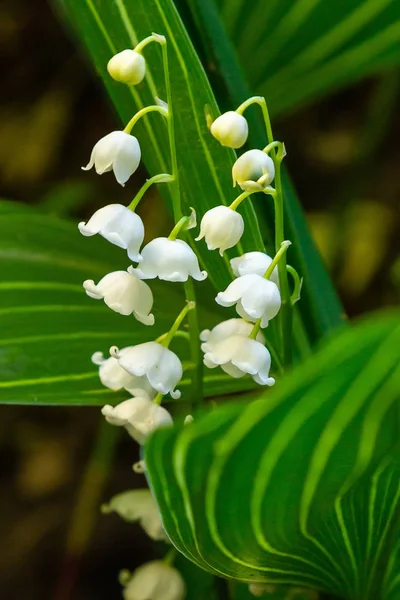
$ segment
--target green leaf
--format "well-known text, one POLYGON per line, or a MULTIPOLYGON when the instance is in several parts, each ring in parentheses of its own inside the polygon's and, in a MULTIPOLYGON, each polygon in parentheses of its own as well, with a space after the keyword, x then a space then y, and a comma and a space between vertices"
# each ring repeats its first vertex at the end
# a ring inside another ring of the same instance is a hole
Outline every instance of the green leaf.
POLYGON ((192 425, 155 432, 146 446, 145 457, 150 483, 161 511, 165 528, 175 546, 193 562, 214 573, 244 581, 261 581, 318 589, 351 600, 386 600, 397 597, 397 573, 400 484, 399 422, 400 358, 398 350, 400 342, 399 312, 370 319, 340 334, 309 360, 283 379, 275 389, 252 403, 227 405, 203 415, 196 415, 192 425))
MULTIPOLYGON (((88 298, 83 289, 82 282, 91 278, 97 281, 110 271, 127 268, 129 261, 124 252, 97 236, 89 239, 80 235, 75 224, 40 214, 20 204, 0 202, 0 328, 2 335, 0 346, 0 403, 73 404, 95 405, 114 404, 125 398, 123 393, 116 393, 101 387, 96 368, 89 359, 95 351, 101 350, 106 356, 110 345, 125 346, 151 340, 169 329, 183 301, 180 285, 151 283, 155 298, 154 312, 157 323, 152 327, 141 325, 132 317, 121 316, 107 308, 104 303, 88 298)), ((214 395, 254 388, 252 380, 237 381, 213 371, 205 376, 205 395, 214 395)), ((206 311, 202 318, 208 324, 217 317, 206 311)), ((183 391, 188 387, 190 374, 188 370, 181 385, 183 391)), ((178 346, 179 353, 185 357, 186 346, 178 346)))
POLYGON ((242 0, 224 0, 221 4, 221 14, 237 50, 240 61, 246 68, 249 83, 256 93, 266 95, 273 113, 292 110, 303 104, 359 79, 400 63, 400 8, 397 0, 348 0, 333 2, 326 0, 270 0, 267 5, 261 0, 256 0, 250 4, 242 0))

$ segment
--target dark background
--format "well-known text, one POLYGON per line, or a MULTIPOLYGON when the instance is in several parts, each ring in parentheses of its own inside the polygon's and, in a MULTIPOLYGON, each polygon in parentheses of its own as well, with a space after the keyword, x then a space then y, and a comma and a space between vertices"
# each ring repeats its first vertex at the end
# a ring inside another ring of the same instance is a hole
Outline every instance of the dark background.
MULTIPOLYGON (((119 599, 118 570, 133 567, 157 555, 157 550, 135 525, 126 525, 114 515, 102 516, 92 508, 123 489, 145 486, 143 477, 132 472, 131 466, 138 458, 137 446, 121 434, 110 470, 95 456, 87 466, 101 421, 98 409, 68 408, 1 407, 0 454, 2 468, 0 504, 0 526, 2 545, 0 560, 0 596, 9 600, 119 599)), ((288 152, 287 163, 313 232, 350 317, 398 303, 400 282, 399 239, 399 212, 400 180, 398 176, 400 124, 398 106, 400 79, 397 71, 387 71, 273 122, 277 138, 285 141, 288 152)), ((76 221, 93 208, 115 201, 112 177, 83 173, 79 168, 87 163, 93 143, 116 126, 116 117, 86 60, 76 48, 44 0, 4 0, 0 6, 1 80, 0 127, 2 134, 0 149, 0 194, 4 198, 36 205, 39 210, 66 216, 76 221)), ((118 202, 130 201, 134 185, 139 186, 147 173, 139 171, 130 189, 119 190, 118 202)), ((102 427, 101 434, 111 446, 115 434, 102 427)), ((150 201, 144 210, 150 220, 154 204, 150 201)))

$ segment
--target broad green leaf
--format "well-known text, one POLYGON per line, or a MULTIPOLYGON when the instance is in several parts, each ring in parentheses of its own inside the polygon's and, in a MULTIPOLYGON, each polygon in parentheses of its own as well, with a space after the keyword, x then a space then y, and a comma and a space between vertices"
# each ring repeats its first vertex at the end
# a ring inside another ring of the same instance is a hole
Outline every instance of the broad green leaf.
POLYGON ((164 526, 175 546, 193 562, 214 573, 244 581, 262 581, 317 589, 351 600, 387 600, 397 597, 398 522, 400 493, 399 412, 400 373, 400 328, 399 312, 372 318, 342 333, 280 382, 276 389, 247 404, 230 404, 197 416, 191 425, 155 432, 146 446, 145 458, 150 482, 163 517, 164 526))
POLYGON ((288 111, 354 81, 400 63, 400 6, 398 0, 349 0, 333 2, 326 0, 270 0, 267 4, 262 0, 256 0, 250 4, 244 0, 222 0, 220 12, 237 50, 241 64, 245 66, 249 83, 256 92, 267 96, 273 113, 288 111))
MULTIPOLYGON (((99 237, 85 238, 79 234, 76 224, 39 214, 25 206, 3 201, 0 205, 0 403, 73 404, 98 405, 109 403, 115 404, 125 398, 126 394, 112 392, 102 387, 98 378, 97 369, 89 360, 93 352, 100 350, 107 355, 110 345, 126 346, 154 339, 170 327, 184 301, 180 285, 151 283, 155 298, 154 311, 156 323, 152 328, 139 323, 132 317, 121 316, 108 309, 103 302, 88 298, 82 287, 82 281, 91 278, 96 281, 112 270, 125 269, 130 263, 124 252, 99 237)), ((206 373, 205 384, 205 395, 214 395, 254 388, 251 379, 238 382, 216 372, 206 373)), ((187 390, 190 382, 190 373, 188 369, 181 384, 182 391, 187 390)), ((209 311, 203 313, 203 325, 217 318, 209 311)), ((184 358, 188 351, 182 343, 175 347, 184 358)))

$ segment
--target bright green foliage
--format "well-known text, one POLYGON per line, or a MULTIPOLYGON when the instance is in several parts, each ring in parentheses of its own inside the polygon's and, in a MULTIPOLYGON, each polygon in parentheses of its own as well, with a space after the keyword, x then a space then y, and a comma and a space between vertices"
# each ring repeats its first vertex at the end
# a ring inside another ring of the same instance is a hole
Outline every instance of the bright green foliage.
MULTIPOLYGON (((0 329, 2 333, 0 363, 0 403, 6 403, 102 405, 106 403, 114 404, 126 398, 127 394, 114 392, 102 387, 98 377, 98 368, 89 361, 94 351, 101 350, 106 356, 111 345, 126 346, 151 340, 168 330, 176 316, 176 307, 184 302, 181 291, 175 284, 152 283, 155 299, 154 313, 157 323, 151 328, 137 322, 134 318, 120 315, 107 308, 104 303, 87 297, 82 286, 82 281, 91 277, 96 281, 112 270, 126 269, 129 262, 125 252, 97 236, 89 239, 80 235, 75 224, 42 215, 22 205, 4 202, 0 206, 0 329)), ((255 387, 251 380, 235 381, 224 374, 213 371, 205 377, 205 391, 208 396, 255 387)), ((191 382, 186 374, 180 386, 183 392, 191 382)), ((208 323, 216 317, 208 312, 204 316, 208 323)))
POLYGON ((345 332, 322 348, 315 356, 286 377, 274 391, 247 405, 237 403, 219 408, 199 417, 189 426, 155 432, 146 447, 145 458, 151 484, 163 516, 164 526, 176 547, 200 566, 215 573, 243 580, 258 580, 320 589, 351 600, 387 600, 398 597, 396 568, 398 553, 399 455, 398 451, 399 429, 398 393, 400 385, 400 330, 398 313, 388 316, 376 317, 345 332))
POLYGON ((250 3, 245 0, 220 0, 220 11, 229 33, 233 40, 250 85, 256 92, 267 96, 273 113, 288 111, 353 81, 391 66, 398 65, 400 61, 400 6, 398 0, 343 0, 339 1, 323 0, 256 0, 250 3))

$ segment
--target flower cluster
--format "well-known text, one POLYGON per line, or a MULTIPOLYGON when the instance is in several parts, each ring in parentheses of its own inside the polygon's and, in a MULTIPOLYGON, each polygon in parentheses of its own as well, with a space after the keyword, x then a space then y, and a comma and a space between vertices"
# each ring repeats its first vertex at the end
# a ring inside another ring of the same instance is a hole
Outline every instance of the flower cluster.
MULTIPOLYGON (((156 43, 161 47, 166 81, 167 103, 155 97, 154 104, 138 111, 122 130, 108 133, 94 145, 86 171, 94 167, 98 174, 113 171, 117 182, 124 186, 141 162, 140 142, 131 132, 139 119, 150 112, 156 112, 166 121, 170 142, 172 172, 156 174, 144 184, 129 205, 110 204, 99 209, 88 220, 77 225, 81 234, 88 237, 98 235, 125 251, 130 262, 126 269, 105 274, 97 283, 91 278, 83 282, 84 291, 91 299, 102 300, 112 310, 126 317, 131 315, 141 324, 151 328, 155 324, 153 291, 147 281, 157 279, 168 282, 183 283, 186 303, 168 331, 143 343, 120 348, 112 346, 107 357, 101 352, 93 353, 92 362, 98 366, 100 382, 111 391, 125 390, 128 397, 115 406, 107 403, 101 412, 110 424, 123 427, 136 442, 144 446, 153 430, 173 426, 171 414, 161 404, 166 394, 176 401, 182 395, 177 387, 183 376, 184 366, 170 346, 177 334, 189 339, 194 363, 200 345, 204 355, 203 364, 210 369, 220 367, 231 378, 249 376, 260 386, 272 386, 276 380, 270 376, 271 356, 265 340, 265 328, 280 314, 281 306, 289 303, 285 254, 290 242, 284 240, 280 164, 284 154, 284 145, 271 139, 264 149, 249 149, 236 159, 232 168, 233 186, 239 186, 241 193, 230 205, 215 206, 203 215, 197 241, 204 240, 209 250, 219 250, 220 255, 239 244, 245 230, 245 222, 238 208, 252 193, 259 192, 273 196, 276 214, 275 257, 259 251, 247 252, 229 260, 233 279, 225 289, 217 293, 215 300, 221 307, 234 307, 238 316, 221 322, 212 329, 199 330, 191 278, 201 283, 208 273, 201 269, 195 248, 186 241, 186 232, 196 226, 196 214, 192 208, 190 216, 183 216, 179 188, 172 100, 168 69, 167 42, 164 36, 153 33, 132 49, 125 49, 111 58, 107 66, 108 72, 115 81, 128 85, 139 85, 146 76, 146 62, 142 52, 149 43, 156 43), (170 183, 175 225, 169 235, 151 240, 143 246, 145 230, 142 218, 134 211, 147 190, 154 183, 170 183), (188 332, 179 330, 190 311, 188 332)), ((121 576, 125 600, 184 600, 185 585, 179 572, 166 560, 144 564, 132 574, 125 572, 121 576)), ((130 522, 138 521, 152 539, 167 541, 157 508, 148 489, 121 493, 103 508, 103 512, 116 512, 130 522)), ((267 115, 265 100, 255 96, 234 110, 220 115, 210 126, 211 134, 223 146, 238 149, 246 143, 250 131, 243 113, 253 102, 263 105, 263 115, 267 115)), ((198 362, 190 367, 201 377, 201 366, 198 362)), ((270 124, 266 122, 266 128, 270 139, 270 124)), ((183 424, 193 421, 189 414, 183 424)), ((193 389, 197 383, 193 374, 193 389)))

